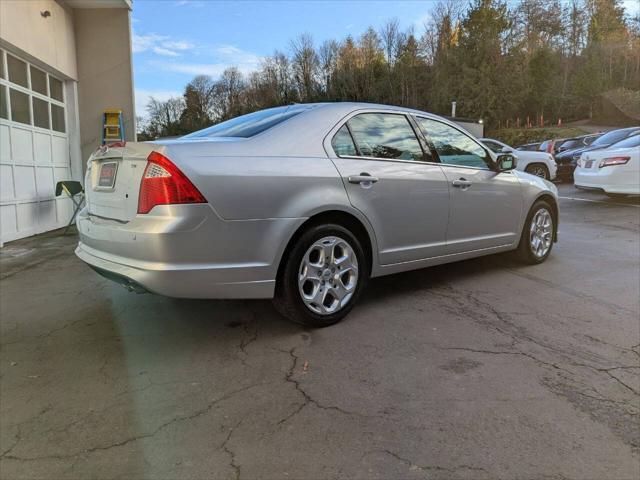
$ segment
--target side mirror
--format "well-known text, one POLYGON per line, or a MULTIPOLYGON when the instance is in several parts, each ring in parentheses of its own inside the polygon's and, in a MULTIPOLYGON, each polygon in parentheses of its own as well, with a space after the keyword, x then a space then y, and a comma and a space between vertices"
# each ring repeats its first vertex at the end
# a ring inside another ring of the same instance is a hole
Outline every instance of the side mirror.
POLYGON ((500 154, 497 158, 496 165, 497 163, 497 170, 500 172, 512 170, 516 168, 517 164, 517 156, 510 154, 500 154))

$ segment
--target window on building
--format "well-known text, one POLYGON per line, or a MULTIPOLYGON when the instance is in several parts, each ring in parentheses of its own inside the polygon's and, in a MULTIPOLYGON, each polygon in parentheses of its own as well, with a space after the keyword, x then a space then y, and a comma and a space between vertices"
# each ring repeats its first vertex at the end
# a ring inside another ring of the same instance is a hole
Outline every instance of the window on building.
POLYGON ((61 102, 63 101, 63 90, 61 81, 49 75, 49 81, 50 97, 61 102))
POLYGON ((32 66, 30 67, 31 81, 31 89, 43 95, 47 95, 47 81, 46 74, 42 71, 32 66))
POLYGON ((26 63, 10 55, 7 55, 8 77, 9 81, 23 87, 28 88, 27 67, 26 63))
POLYGON ((8 119, 7 96, 7 91, 5 86, 4 85, 0 85, 0 118, 7 119, 8 119))
POLYGON ((49 114, 49 103, 36 97, 32 97, 32 105, 34 121, 34 125, 38 127, 43 128, 50 129, 49 114))
POLYGON ((66 131, 65 126, 65 121, 64 108, 57 105, 51 104, 52 129, 63 133, 66 131))
POLYGON ((27 124, 31 124, 29 104, 29 96, 22 92, 16 90, 12 88, 10 91, 10 99, 11 117, 13 121, 27 124))

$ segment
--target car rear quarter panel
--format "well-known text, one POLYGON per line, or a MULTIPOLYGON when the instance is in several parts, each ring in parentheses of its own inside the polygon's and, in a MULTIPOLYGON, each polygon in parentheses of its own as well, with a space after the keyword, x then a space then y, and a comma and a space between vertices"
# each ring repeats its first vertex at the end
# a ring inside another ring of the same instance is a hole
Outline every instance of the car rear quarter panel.
POLYGON ((341 178, 329 158, 299 157, 221 157, 217 156, 205 157, 191 157, 179 151, 168 151, 169 158, 176 159, 180 167, 202 193, 223 220, 239 220, 281 218, 301 218, 310 216, 321 206, 348 206, 349 202, 341 178))

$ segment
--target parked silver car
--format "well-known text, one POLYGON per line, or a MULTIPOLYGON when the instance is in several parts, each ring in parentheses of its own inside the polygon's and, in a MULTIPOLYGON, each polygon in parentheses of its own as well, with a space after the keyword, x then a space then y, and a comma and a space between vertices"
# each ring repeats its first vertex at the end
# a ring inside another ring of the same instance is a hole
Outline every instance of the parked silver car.
POLYGON ((331 103, 294 105, 269 109, 238 117, 176 140, 106 145, 90 156, 86 177, 87 205, 76 220, 81 238, 75 253, 95 270, 133 290, 178 297, 203 298, 274 298, 275 305, 288 319, 314 326, 325 326, 337 322, 350 311, 370 278, 513 249, 525 263, 542 263, 548 256, 557 237, 558 213, 557 188, 541 178, 514 170, 515 160, 511 154, 496 155, 456 124, 426 112, 374 104, 331 103))

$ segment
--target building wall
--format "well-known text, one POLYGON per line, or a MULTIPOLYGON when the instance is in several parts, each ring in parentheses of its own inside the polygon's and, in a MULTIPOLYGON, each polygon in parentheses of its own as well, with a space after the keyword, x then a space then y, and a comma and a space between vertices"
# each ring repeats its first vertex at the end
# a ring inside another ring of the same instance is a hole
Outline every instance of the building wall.
POLYGON ((74 31, 74 10, 64 6, 53 0, 0 0, 0 31, 3 42, 7 42, 18 49, 22 56, 36 64, 46 66, 62 77, 75 80, 77 76, 74 31), (43 17, 41 12, 49 11, 51 16, 43 17))
POLYGON ((128 9, 79 9, 75 11, 75 31, 77 50, 78 92, 81 146, 83 162, 87 159, 91 153, 101 143, 102 125, 102 111, 106 109, 119 109, 123 111, 125 138, 130 141, 135 141, 135 120, 131 54, 130 18, 128 9))

